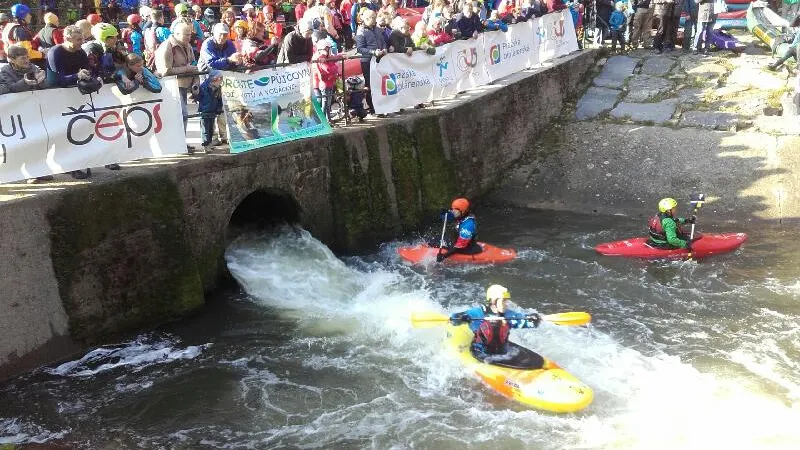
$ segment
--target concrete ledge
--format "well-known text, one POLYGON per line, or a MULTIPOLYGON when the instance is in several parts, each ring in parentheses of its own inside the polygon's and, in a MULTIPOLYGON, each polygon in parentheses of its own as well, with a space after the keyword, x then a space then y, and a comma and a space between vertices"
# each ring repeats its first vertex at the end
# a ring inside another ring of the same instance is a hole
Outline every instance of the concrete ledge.
POLYGON ((597 51, 584 51, 551 62, 544 68, 524 72, 421 111, 410 111, 398 117, 335 131, 334 135, 293 142, 236 155, 184 156, 126 163, 120 173, 98 169, 89 182, 73 182, 60 175, 57 182, 40 185, 0 185, 0 225, 6 232, 0 236, 0 269, 11 275, 0 280, 0 377, 68 355, 68 351, 110 340, 181 316, 203 304, 204 292, 214 288, 225 265, 222 258, 231 217, 243 200, 255 192, 277 200, 283 196, 298 206, 301 225, 335 250, 352 251, 412 230, 456 195, 476 196, 489 191, 540 137, 595 62, 597 51))

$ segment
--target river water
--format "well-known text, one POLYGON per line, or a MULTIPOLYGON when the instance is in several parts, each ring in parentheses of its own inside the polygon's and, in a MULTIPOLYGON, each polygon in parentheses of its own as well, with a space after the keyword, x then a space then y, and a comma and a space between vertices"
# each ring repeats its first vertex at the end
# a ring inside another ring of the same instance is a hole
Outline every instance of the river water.
POLYGON ((800 443, 800 275, 797 270, 799 245, 790 229, 701 224, 704 232, 748 231, 750 239, 740 251, 697 262, 652 262, 597 256, 591 248, 598 243, 642 234, 645 220, 504 208, 481 211, 481 237, 490 242, 519 249, 519 259, 499 266, 412 267, 400 262, 395 249, 415 239, 389 242, 363 255, 338 257, 303 230, 285 230, 277 234, 241 237, 228 248, 225 259, 241 287, 220 292, 199 315, 119 344, 98 348, 79 359, 44 368, 0 384, 0 444, 26 444, 20 448, 151 449, 361 449, 515 449, 799 449, 800 443), (546 324, 535 330, 514 330, 511 338, 555 361, 594 389, 595 401, 583 412, 561 415, 527 409, 490 392, 441 349, 442 329, 412 329, 408 314, 417 310, 458 311, 481 301, 487 284, 505 284, 519 310, 551 313, 574 310, 591 312, 594 321, 590 327, 562 327, 546 324))

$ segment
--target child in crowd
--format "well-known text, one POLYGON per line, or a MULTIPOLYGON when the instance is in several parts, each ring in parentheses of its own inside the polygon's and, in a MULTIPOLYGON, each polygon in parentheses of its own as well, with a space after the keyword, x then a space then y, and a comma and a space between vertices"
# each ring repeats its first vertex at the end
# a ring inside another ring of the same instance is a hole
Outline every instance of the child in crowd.
POLYGON ((128 95, 137 89, 141 86, 147 90, 154 93, 160 93, 162 89, 161 85, 158 79, 151 71, 144 67, 144 61, 142 57, 134 53, 129 53, 126 57, 126 64, 115 72, 114 79, 121 93, 128 95))
POLYGON ((615 5, 615 11, 611 14, 609 22, 611 32, 612 52, 616 51, 617 42, 619 42, 621 47, 620 51, 625 51, 625 32, 627 20, 624 14, 625 4, 621 1, 617 1, 615 5))
POLYGON ((198 105, 198 109, 201 119, 201 127, 202 145, 206 153, 208 154, 214 132, 214 127, 218 117, 223 113, 223 106, 221 92, 221 86, 223 77, 221 71, 216 70, 212 70, 206 80, 201 83, 198 95, 199 100, 198 105))
POLYGON ((352 76, 347 78, 348 92, 348 99, 347 106, 352 117, 357 117, 360 123, 364 123, 364 118, 367 116, 368 112, 364 105, 365 96, 364 81, 361 77, 352 76))
POLYGON ((504 32, 508 32, 508 25, 504 21, 500 20, 498 11, 495 10, 491 12, 490 18, 486 22, 486 31, 496 31, 498 30, 504 32))
POLYGON ((427 53, 432 55, 436 52, 435 47, 431 42, 427 34, 427 27, 424 21, 420 20, 415 26, 414 33, 410 36, 416 48, 423 50, 427 53))
POLYGON ((330 45, 327 40, 319 40, 316 44, 316 52, 312 58, 312 87, 314 95, 319 101, 327 119, 330 123, 331 117, 331 108, 332 98, 339 73, 339 62, 341 58, 330 54, 330 45))

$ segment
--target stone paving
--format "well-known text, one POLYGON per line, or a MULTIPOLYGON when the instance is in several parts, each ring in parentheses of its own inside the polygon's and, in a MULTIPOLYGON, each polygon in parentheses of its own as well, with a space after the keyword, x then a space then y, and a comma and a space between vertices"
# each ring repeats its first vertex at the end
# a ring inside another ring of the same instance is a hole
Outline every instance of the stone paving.
POLYGON ((800 128, 796 120, 780 119, 785 109, 787 115, 795 112, 788 97, 792 94, 795 82, 793 69, 782 68, 779 72, 769 72, 765 67, 771 60, 767 49, 748 33, 740 32, 735 36, 747 45, 745 52, 716 51, 709 57, 676 51, 659 55, 646 50, 639 50, 603 59, 597 63, 603 68, 577 103, 574 118, 580 121, 595 120, 708 129, 727 130, 750 129, 776 135, 797 135, 800 128))

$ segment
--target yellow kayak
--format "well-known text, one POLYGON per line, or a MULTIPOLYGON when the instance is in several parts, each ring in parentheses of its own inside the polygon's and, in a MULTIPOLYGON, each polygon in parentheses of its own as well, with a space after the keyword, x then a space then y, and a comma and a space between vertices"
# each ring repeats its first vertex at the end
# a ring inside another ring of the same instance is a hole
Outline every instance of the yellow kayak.
POLYGON ((510 399, 537 409, 555 412, 574 412, 585 408, 593 401, 593 390, 553 362, 529 350, 511 342, 508 354, 494 358, 491 364, 479 360, 472 355, 470 347, 474 335, 466 324, 455 326, 446 324, 448 349, 460 358, 468 369, 478 375, 486 384, 499 393, 510 399), (535 369, 518 367, 540 367, 535 369))

